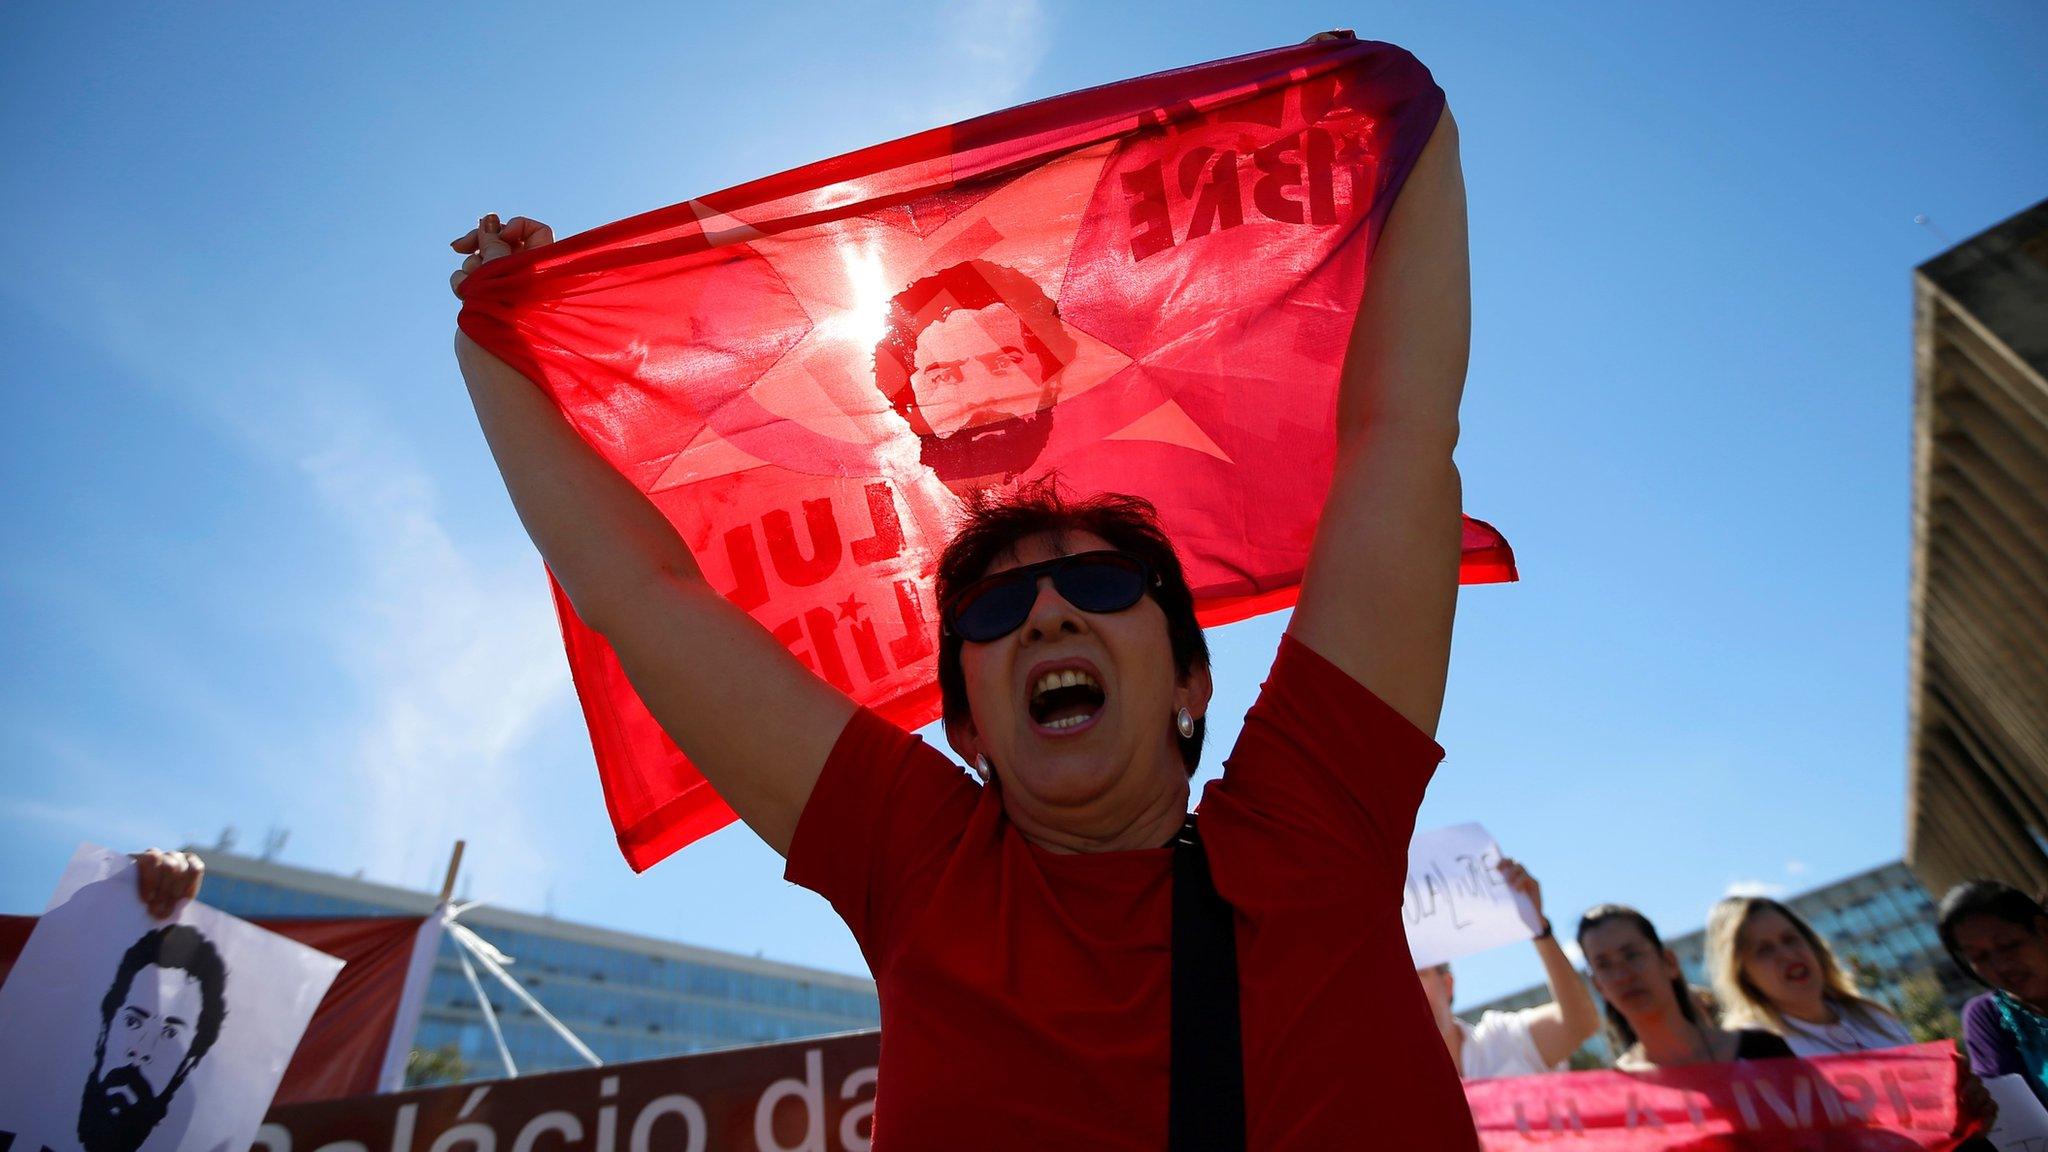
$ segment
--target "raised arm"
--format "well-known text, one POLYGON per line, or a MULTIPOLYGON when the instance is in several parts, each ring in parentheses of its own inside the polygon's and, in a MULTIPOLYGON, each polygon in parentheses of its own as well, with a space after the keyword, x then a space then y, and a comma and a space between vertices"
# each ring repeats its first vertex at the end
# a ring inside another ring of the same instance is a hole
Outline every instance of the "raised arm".
MULTIPOLYGON (((1552 932, 1548 931, 1549 921, 1545 917, 1546 932, 1533 941, 1544 971, 1552 1002, 1529 1010, 1530 1038, 1546 1068, 1561 1064, 1598 1030, 1601 1021, 1599 1009, 1586 982, 1574 968, 1552 932)), ((1540 884, 1522 865, 1510 858, 1501 859, 1499 871, 1509 888, 1528 898, 1539 917, 1544 916, 1540 884)))
MULTIPOLYGON (((609 640, 634 687, 658 722, 740 817, 778 852, 786 852, 799 815, 834 743, 855 708, 851 701, 811 674, 756 622, 710 587, 682 540, 652 502, 583 440, 537 385, 458 332, 455 350, 481 426, 522 523, 583 621, 609 640)), ((552 239, 545 225, 518 217, 500 227, 494 215, 452 246, 470 255, 455 283, 480 263, 552 239)))
POLYGON ((1454 121, 1446 110, 1405 183, 1382 232, 1348 350, 1339 391, 1337 464, 1289 633, 1362 683, 1425 732, 1435 732, 1443 695, 1457 590, 1462 505, 1459 476, 1452 457, 1469 346, 1470 311, 1465 202, 1454 121))

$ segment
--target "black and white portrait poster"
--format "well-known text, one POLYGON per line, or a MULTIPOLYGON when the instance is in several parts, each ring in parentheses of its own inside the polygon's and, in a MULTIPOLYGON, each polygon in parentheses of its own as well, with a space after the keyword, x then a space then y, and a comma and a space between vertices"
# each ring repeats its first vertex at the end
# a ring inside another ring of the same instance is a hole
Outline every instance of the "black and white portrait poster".
POLYGON ((40 919, 0 993, 0 1148, 12 1152, 234 1152, 248 1148, 308 1021, 341 967, 341 961, 195 902, 185 902, 171 920, 152 920, 137 895, 135 865, 124 856, 88 845, 73 856, 50 907, 40 919))

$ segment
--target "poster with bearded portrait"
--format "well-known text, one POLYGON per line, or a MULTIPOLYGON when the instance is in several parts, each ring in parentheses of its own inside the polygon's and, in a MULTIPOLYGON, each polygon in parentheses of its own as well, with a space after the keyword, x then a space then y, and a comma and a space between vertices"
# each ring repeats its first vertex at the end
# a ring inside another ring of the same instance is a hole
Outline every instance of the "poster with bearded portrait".
POLYGON ((186 902, 168 921, 151 919, 137 895, 134 863, 124 856, 89 845, 80 847, 0 992, 0 1150, 7 1152, 235 1152, 248 1147, 308 1022, 343 962, 198 903, 186 902))

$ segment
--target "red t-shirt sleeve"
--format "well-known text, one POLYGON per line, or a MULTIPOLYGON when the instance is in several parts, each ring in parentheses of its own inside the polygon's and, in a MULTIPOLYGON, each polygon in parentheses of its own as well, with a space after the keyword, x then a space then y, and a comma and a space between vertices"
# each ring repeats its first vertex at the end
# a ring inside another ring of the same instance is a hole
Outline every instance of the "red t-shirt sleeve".
POLYGON ((1202 806, 1204 837, 1247 835, 1286 842, 1288 858, 1306 871, 1332 869, 1370 885, 1371 895, 1400 901, 1416 813, 1444 749, 1359 682, 1291 636, 1283 636, 1275 662, 1226 764, 1223 777, 1207 789, 1202 806), (1215 834, 1209 816, 1212 808, 1228 813, 1215 834))
POLYGON ((897 923, 923 903, 940 865, 958 843, 980 793, 951 759, 864 707, 851 717, 831 752, 799 818, 787 856, 785 878, 826 898, 849 926, 877 975, 886 966, 897 923))

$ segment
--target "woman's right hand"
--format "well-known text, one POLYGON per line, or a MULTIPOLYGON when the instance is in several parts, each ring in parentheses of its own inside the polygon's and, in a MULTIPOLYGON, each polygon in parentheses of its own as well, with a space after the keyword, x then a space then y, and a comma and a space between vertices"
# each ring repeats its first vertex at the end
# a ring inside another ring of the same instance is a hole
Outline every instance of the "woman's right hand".
POLYGON ((516 216, 501 225, 495 212, 480 218, 478 227, 450 242, 455 252, 468 254, 461 267, 450 276, 451 291, 459 291, 459 286, 468 275, 485 262, 553 242, 554 236, 549 225, 521 216, 516 216))

